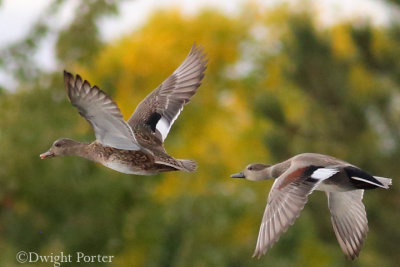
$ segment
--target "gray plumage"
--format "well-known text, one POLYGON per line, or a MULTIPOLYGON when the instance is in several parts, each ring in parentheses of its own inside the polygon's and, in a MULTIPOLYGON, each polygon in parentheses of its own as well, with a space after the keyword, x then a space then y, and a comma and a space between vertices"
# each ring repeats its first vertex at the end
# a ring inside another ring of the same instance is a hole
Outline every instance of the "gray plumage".
POLYGON ((391 179, 371 175, 357 167, 344 161, 326 155, 311 153, 304 153, 293 157, 283 162, 273 165, 267 165, 258 163, 249 165, 241 172, 230 176, 234 178, 244 178, 255 181, 276 178, 269 194, 267 204, 261 224, 255 251, 253 256, 260 257, 279 240, 280 235, 287 231, 288 227, 293 224, 306 204, 308 197, 314 190, 325 191, 328 198, 328 204, 331 214, 331 219, 335 234, 343 252, 351 259, 358 257, 368 230, 368 223, 364 206, 362 200, 364 189, 372 189, 380 187, 387 189, 391 184, 391 179))

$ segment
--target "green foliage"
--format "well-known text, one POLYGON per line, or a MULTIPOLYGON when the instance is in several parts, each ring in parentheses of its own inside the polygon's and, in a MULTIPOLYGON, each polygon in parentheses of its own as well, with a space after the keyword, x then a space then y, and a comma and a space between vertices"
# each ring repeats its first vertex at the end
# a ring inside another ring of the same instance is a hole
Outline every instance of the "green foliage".
MULTIPOLYGON (((125 118, 129 117, 136 104, 164 80, 184 59, 194 41, 202 45, 208 54, 209 64, 202 86, 176 122, 166 142, 167 151, 178 158, 194 158, 200 165, 195 174, 177 172, 148 177, 123 175, 80 158, 57 158, 41 162, 38 156, 57 138, 66 137, 88 142, 95 139, 91 128, 66 99, 61 72, 44 74, 39 71, 28 79, 23 75, 19 76, 20 69, 38 69, 24 53, 34 50, 39 39, 48 29, 46 25, 22 45, 11 46, 0 63, 16 73, 21 85, 17 92, 0 91, 0 266, 15 266, 15 255, 19 250, 34 251, 44 255, 57 252, 115 255, 112 266, 342 266, 353 264, 345 260, 333 233, 325 197, 319 192, 314 193, 298 220, 272 249, 260 260, 250 259, 271 181, 255 183, 228 179, 230 174, 238 171, 250 162, 277 162, 300 152, 319 152, 345 159, 375 174, 394 178, 394 185, 389 191, 379 190, 366 192, 364 199, 367 210, 370 230, 360 257, 355 264, 361 266, 397 266, 400 256, 397 252, 400 239, 399 223, 399 192, 396 182, 400 167, 397 161, 400 155, 399 62, 399 25, 378 29, 370 25, 355 26, 345 23, 326 29, 317 28, 312 14, 301 12, 295 13, 283 6, 271 11, 261 10, 256 6, 246 6, 240 15, 230 18, 215 11, 206 10, 195 16, 184 16, 177 10, 156 12, 141 29, 110 44, 103 44, 99 39, 96 19, 102 15, 114 13, 117 7, 115 1, 82 1, 85 12, 77 13, 74 22, 61 32, 57 41, 57 54, 60 61, 111 95, 119 105, 125 118)), ((56 1, 53 9, 65 2, 56 1)))
POLYGON ((100 50, 102 46, 102 42, 100 40, 99 33, 96 22, 98 18, 107 14, 115 14, 117 10, 116 5, 117 1, 98 0, 96 1, 83 1, 77 6, 75 19, 68 27, 60 32, 57 42, 57 54, 59 59, 66 64, 74 64, 78 63, 82 65, 90 65, 91 61, 100 50))

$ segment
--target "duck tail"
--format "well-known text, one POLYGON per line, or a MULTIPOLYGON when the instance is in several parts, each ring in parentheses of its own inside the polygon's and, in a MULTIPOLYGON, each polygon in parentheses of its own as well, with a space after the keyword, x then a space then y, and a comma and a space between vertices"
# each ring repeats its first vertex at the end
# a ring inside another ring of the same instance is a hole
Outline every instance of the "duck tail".
POLYGON ((196 170, 197 169, 197 165, 195 161, 193 160, 181 159, 177 160, 181 163, 182 167, 183 170, 188 172, 192 172, 196 170))
POLYGON ((384 185, 380 187, 387 189, 388 189, 391 184, 392 186, 392 179, 383 177, 376 176, 372 176, 382 184, 384 185))

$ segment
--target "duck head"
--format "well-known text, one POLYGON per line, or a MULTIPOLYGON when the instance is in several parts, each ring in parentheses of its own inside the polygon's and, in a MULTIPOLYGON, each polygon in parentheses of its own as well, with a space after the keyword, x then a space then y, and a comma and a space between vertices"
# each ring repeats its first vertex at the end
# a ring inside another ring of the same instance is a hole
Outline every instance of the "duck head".
POLYGON ((263 180, 271 178, 270 175, 270 165, 259 163, 253 163, 255 164, 250 164, 242 171, 238 173, 234 174, 231 175, 231 178, 244 178, 248 180, 254 181, 263 180))
POLYGON ((49 158, 57 156, 68 155, 72 154, 71 152, 76 146, 80 144, 80 143, 70 139, 65 138, 61 138, 61 139, 56 140, 48 151, 44 153, 40 154, 40 158, 43 159, 49 158))

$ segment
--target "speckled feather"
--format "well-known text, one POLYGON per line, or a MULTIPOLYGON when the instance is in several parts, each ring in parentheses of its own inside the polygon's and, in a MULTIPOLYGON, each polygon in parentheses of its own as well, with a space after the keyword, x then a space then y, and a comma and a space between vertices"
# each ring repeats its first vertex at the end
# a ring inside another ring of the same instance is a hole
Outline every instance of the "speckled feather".
POLYGON ((192 160, 176 159, 167 154, 164 148, 163 143, 173 123, 179 115, 184 105, 188 103, 199 87, 204 76, 206 65, 205 55, 200 47, 193 45, 189 54, 180 66, 158 87, 143 100, 138 106, 128 122, 124 121, 120 110, 115 102, 96 86, 92 87, 88 81, 84 80, 78 75, 74 76, 64 70, 64 80, 69 100, 78 110, 79 114, 87 120, 92 126, 96 136, 96 141, 90 144, 86 144, 63 138, 56 141, 48 151, 39 155, 42 159, 59 155, 75 155, 87 158, 117 171, 130 174, 147 175, 152 175, 159 172, 179 170, 191 172, 197 168, 196 163, 192 160))

